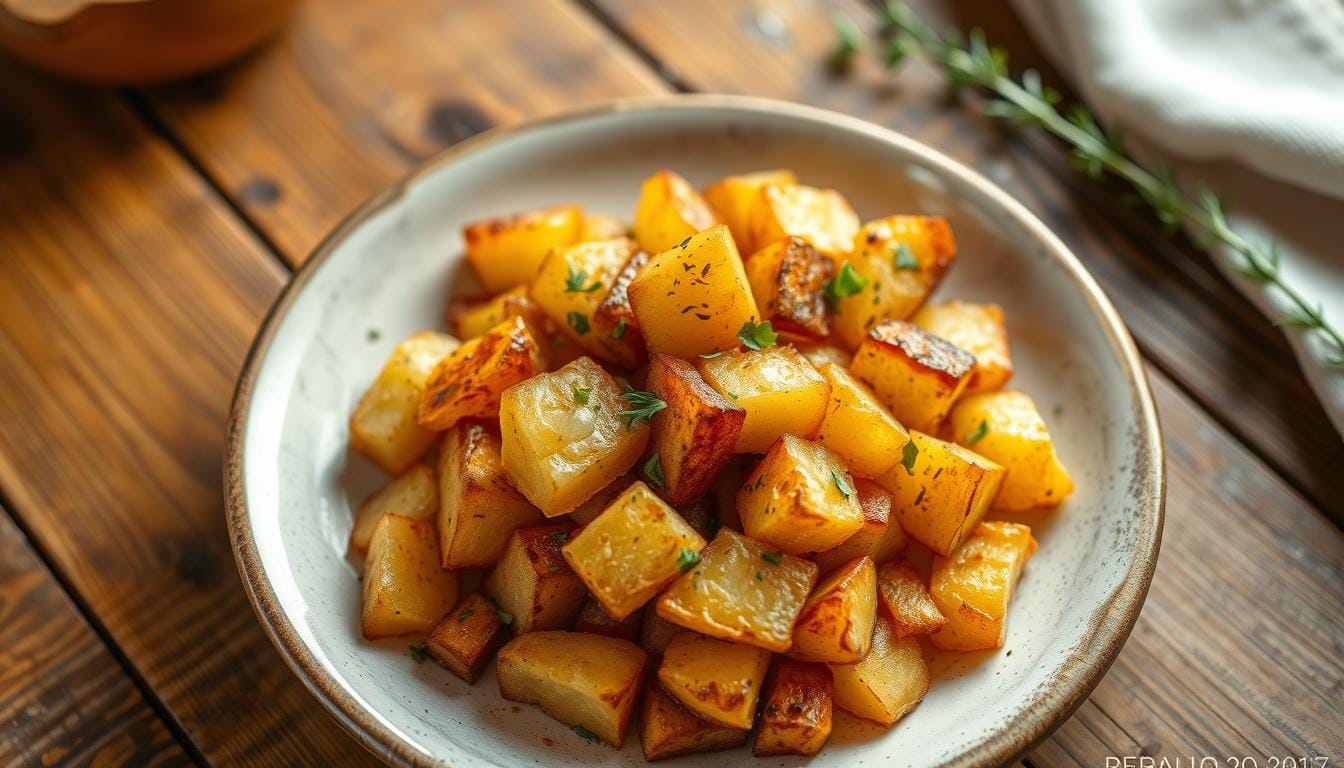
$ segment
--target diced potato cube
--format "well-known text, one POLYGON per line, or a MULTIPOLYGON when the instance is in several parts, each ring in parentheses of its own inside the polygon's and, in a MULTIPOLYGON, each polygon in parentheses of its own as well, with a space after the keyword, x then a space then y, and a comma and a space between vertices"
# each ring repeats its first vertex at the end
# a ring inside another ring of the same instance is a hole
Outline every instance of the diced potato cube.
POLYGON ((605 370, 588 358, 580 358, 558 371, 536 376, 506 391, 500 409, 503 463, 515 487, 548 517, 565 515, 632 467, 647 445, 649 433, 648 423, 638 423, 629 428, 619 413, 629 407, 618 384, 605 370))
POLYGON ((966 448, 911 430, 911 445, 905 449, 904 460, 877 481, 892 493, 901 526, 913 538, 938 553, 946 555, 956 548, 984 515, 1000 486, 1004 473, 1001 466, 966 448))
POLYGON ((909 441, 908 433, 867 385, 859 381, 840 365, 829 363, 818 369, 831 386, 828 406, 816 436, 818 442, 840 455, 852 472, 863 477, 876 478, 901 461, 902 450, 909 441))
POLYGON ((964 398, 955 405, 946 426, 948 436, 1004 467, 1005 473, 1000 487, 991 504, 994 508, 1013 511, 1058 505, 1072 493, 1074 485, 1070 476, 1059 460, 1047 428, 1031 398, 1022 392, 1006 391, 985 393, 964 398))
POLYGON ((509 540, 518 528, 543 524, 544 516, 509 483, 502 463, 500 437, 489 427, 478 422, 461 421, 446 434, 439 458, 439 507, 438 524, 444 568, 450 570, 481 570, 493 567, 500 559, 509 540))
POLYGON ((416 462, 438 439, 437 434, 417 424, 417 413, 426 385, 437 365, 460 347, 457 339, 442 333, 421 331, 399 343, 384 365, 377 378, 361 398, 349 421, 350 441, 353 447, 390 473, 399 474, 416 462))
POLYGON ((844 348, 831 344, 820 344, 800 341, 795 345, 800 354, 819 370, 825 365, 831 363, 847 368, 853 356, 844 348))
POLYGON ((728 227, 740 250, 749 253, 755 250, 750 229, 750 216, 760 190, 764 185, 795 185, 797 180, 792 170, 769 170, 722 178, 704 189, 703 194, 706 201, 728 227))
POLYGON ((472 684, 507 636, 495 606, 478 592, 473 592, 443 617, 426 638, 425 647, 429 654, 455 675, 472 684))
POLYGON ((499 412, 501 395, 508 388, 545 370, 547 357, 522 317, 513 317, 499 324, 481 336, 466 342, 439 363, 430 376, 419 404, 417 419, 420 426, 432 430, 446 430, 463 418, 494 418, 499 412))
POLYGON ((834 705, 854 715, 889 727, 915 708, 927 692, 930 681, 930 674, 917 639, 913 637, 896 639, 886 618, 881 616, 876 623, 871 650, 864 660, 854 664, 831 665, 834 688, 834 705))
POLYGON ((649 604, 643 612, 644 619, 640 635, 640 646, 651 655, 661 655, 672 638, 677 634, 683 631, 683 628, 658 616, 654 604, 649 604))
MULTIPOLYGON (((629 310, 625 290, 639 268, 626 275, 624 270, 638 252, 634 241, 624 238, 590 242, 552 250, 542 263, 530 287, 530 294, 560 331, 590 354, 608 362, 631 368, 640 365, 642 350, 638 329, 631 327, 632 312, 620 312, 622 306, 629 310), (618 316, 626 318, 626 326, 619 331, 619 338, 613 338, 618 316), (609 306, 606 302, 615 290, 617 300, 609 306), (601 311, 603 323, 597 323, 601 311)), ((640 258, 641 263, 647 259, 646 255, 640 258)))
POLYGON ((726 228, 720 225, 675 241, 667 249, 657 253, 627 287, 628 297, 649 350, 689 359, 700 354, 737 347, 737 336, 744 324, 759 317, 739 253, 726 228))
POLYGON ((976 360, 965 392, 969 394, 1001 389, 1012 376, 1013 369, 1003 311, 997 304, 980 304, 957 301, 951 301, 940 304, 924 306, 912 317, 912 322, 931 333, 972 354, 976 360))
POLYGON ((349 544, 351 550, 363 553, 367 551, 374 528, 383 515, 391 513, 415 519, 427 519, 438 511, 439 504, 438 483, 432 470, 418 463, 363 501, 356 513, 349 544))
POLYGON ((664 478, 663 494, 672 504, 683 504, 701 496, 711 487, 722 466, 728 461, 746 418, 746 411, 711 387, 691 364, 679 358, 655 352, 649 368, 647 386, 659 398, 669 405, 652 417, 652 440, 654 452, 659 456, 664 478))
POLYGON ((606 359, 621 368, 632 370, 644 364, 647 351, 642 331, 630 301, 628 292, 629 286, 642 271, 652 257, 647 251, 641 250, 635 252, 615 278, 611 289, 603 300, 594 311, 592 320, 593 338, 601 341, 606 359))
POLYGON ((591 596, 584 599, 581 609, 575 624, 575 631, 620 638, 635 642, 641 634, 642 612, 636 612, 622 619, 618 619, 612 616, 591 596))
POLYGON ((737 509, 746 533, 754 539, 772 545, 789 554, 798 554, 829 549, 838 545, 863 527, 863 515, 848 470, 837 455, 817 443, 786 434, 771 447, 737 495, 737 509))
POLYGON ((834 257, 849 253, 854 246, 854 239, 860 228, 860 222, 857 215, 842 194, 833 189, 822 189, 796 184, 770 184, 762 187, 753 203, 750 216, 751 236, 754 250, 758 250, 786 237, 795 236, 805 239, 817 248, 834 257))
POLYGON ((907 537, 893 510, 893 496, 876 482, 856 477, 854 484, 863 517, 863 528, 835 547, 812 555, 812 559, 818 565, 820 574, 825 574, 839 566, 861 556, 868 556, 875 563, 882 563, 903 551, 907 545, 907 537))
POLYGON ((643 181, 636 209, 633 230, 634 237, 646 250, 656 253, 672 248, 688 237, 718 224, 718 217, 696 190, 681 176, 669 170, 661 170, 643 181))
POLYGON ((518 286, 488 299, 455 301, 449 305, 448 318, 450 328, 459 339, 468 340, 482 335, 500 323, 513 317, 522 317, 539 340, 547 325, 545 312, 528 295, 527 286, 518 286))
POLYGON ((530 282, 546 254, 553 248, 567 246, 577 242, 581 232, 583 218, 581 208, 576 205, 561 205, 507 217, 488 219, 470 223, 463 228, 467 257, 485 291, 492 294, 530 282))
POLYGON ((681 576, 669 586, 656 603, 658 615, 671 622, 709 636, 753 645, 781 653, 790 647, 794 624, 817 578, 817 568, 813 563, 781 552, 726 528, 722 528, 701 554, 700 564, 681 576))
POLYGON ((458 580, 456 574, 440 570, 437 533, 431 521, 414 519, 396 514, 386 514, 380 519, 373 532, 364 566, 362 620, 363 636, 369 640, 417 632, 428 632, 458 600, 458 580))
POLYGON ((934 556, 930 592, 938 608, 947 619, 947 623, 929 636, 938 649, 961 651, 1000 648, 1006 639, 1006 621, 1009 603, 1026 561, 1037 550, 1037 543, 1026 525, 1002 522, 981 522, 950 557, 934 556))
POLYGON ((863 556, 837 568, 816 587, 805 604, 795 627, 793 644, 788 655, 801 660, 832 663, 851 663, 861 661, 868 653, 871 645, 877 606, 876 568, 870 558, 863 556))
POLYGON ((891 561, 880 566, 877 573, 879 598, 892 622, 893 637, 899 638, 936 631, 948 621, 934 601, 924 580, 912 564, 904 561, 891 561))
POLYGON ((507 700, 537 704, 549 715, 567 725, 584 728, 609 745, 620 747, 633 712, 647 659, 646 654, 635 645, 625 640, 589 634, 549 631, 528 633, 512 640, 498 653, 497 670, 501 696, 507 700))
POLYGON ((722 726, 691 714, 657 685, 648 685, 645 690, 640 717, 641 742, 645 759, 651 762, 682 755, 712 752, 735 748, 745 743, 748 730, 722 726))
POLYGON ((569 518, 574 522, 580 525, 587 525, 597 518, 608 506, 625 492, 638 478, 634 471, 630 471, 619 476, 590 497, 569 513, 569 518))
POLYGON ((711 359, 698 359, 697 366, 705 380, 716 390, 746 411, 746 418, 734 448, 737 453, 763 453, 783 434, 806 436, 814 434, 824 415, 828 400, 830 385, 792 346, 773 346, 762 350, 730 351, 711 359))
POLYGON ((748 258, 745 267, 753 294, 763 318, 770 321, 776 331, 803 338, 823 338, 830 332, 823 289, 835 269, 830 259, 801 237, 788 237, 768 245, 748 258))
POLYGON ((518 529, 512 536, 501 560, 484 582, 482 589, 504 613, 500 616, 519 635, 529 632, 570 628, 574 623, 586 592, 582 582, 566 563, 560 550, 574 528, 567 524, 518 529))
POLYGON ((841 300, 832 319, 832 336, 849 349, 856 347, 877 323, 886 319, 904 320, 914 313, 941 281, 956 259, 956 246, 950 227, 942 217, 916 216, 892 216, 867 223, 855 238, 855 252, 850 259, 852 267, 867 281, 865 287, 857 293, 841 300))
POLYGON ((910 429, 930 433, 935 431, 964 389, 974 362, 970 354, 905 321, 883 321, 876 326, 861 343, 850 366, 853 375, 870 386, 899 423, 910 429))
POLYGON ((817 754, 829 737, 832 729, 833 684, 830 670, 825 665, 780 658, 775 661, 762 701, 760 723, 753 746, 753 754, 757 757, 790 754, 809 756, 817 754))
POLYGON ((643 482, 637 481, 591 523, 574 535, 561 550, 565 558, 592 594, 612 616, 621 620, 635 612, 664 586, 698 561, 698 554, 706 542, 675 511, 659 498, 643 482))
POLYGON ((629 228, 626 223, 616 216, 595 212, 583 212, 578 242, 590 242, 624 237, 629 233, 629 228))
POLYGON ((657 675, 662 688, 692 713, 711 722, 732 728, 747 729, 751 727, 758 699, 771 656, 766 650, 748 645, 723 641, 691 632, 682 632, 674 636, 666 648, 657 675))

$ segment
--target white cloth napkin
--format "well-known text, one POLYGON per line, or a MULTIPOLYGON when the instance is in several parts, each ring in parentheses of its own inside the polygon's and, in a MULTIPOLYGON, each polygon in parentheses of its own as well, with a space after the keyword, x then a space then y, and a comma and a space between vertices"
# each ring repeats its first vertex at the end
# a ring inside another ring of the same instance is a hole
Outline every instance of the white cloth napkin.
MULTIPOLYGON (((1230 206, 1229 226, 1251 240, 1276 239, 1282 247, 1284 276, 1338 327, 1344 324, 1344 0, 1010 0, 1043 50, 1098 115, 1158 151, 1188 181, 1203 179, 1230 206)), ((1328 356, 1338 353, 1316 333, 1284 328, 1304 372, 1337 429, 1344 434, 1344 367, 1329 365, 1328 356)), ((1215 260, 1238 288, 1272 319, 1281 318, 1288 304, 1274 288, 1257 285, 1229 269, 1235 257, 1226 251, 1215 260)))

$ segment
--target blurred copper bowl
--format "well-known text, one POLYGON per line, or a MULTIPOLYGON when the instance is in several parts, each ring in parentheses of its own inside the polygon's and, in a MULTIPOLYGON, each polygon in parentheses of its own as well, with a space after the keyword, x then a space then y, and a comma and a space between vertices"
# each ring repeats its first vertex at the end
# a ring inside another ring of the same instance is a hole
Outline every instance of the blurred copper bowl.
POLYGON ((0 49, 25 62, 68 78, 107 84, 142 84, 175 80, 205 71, 244 53, 272 34, 290 15, 297 0, 0 0, 0 49))

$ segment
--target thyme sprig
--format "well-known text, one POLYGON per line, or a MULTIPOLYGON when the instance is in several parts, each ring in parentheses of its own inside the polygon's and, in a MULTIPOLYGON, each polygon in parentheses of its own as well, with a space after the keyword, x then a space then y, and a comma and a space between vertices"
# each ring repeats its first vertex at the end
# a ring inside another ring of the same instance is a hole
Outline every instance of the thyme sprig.
MULTIPOLYGON (((966 36, 955 28, 939 36, 903 2, 888 0, 882 8, 882 30, 873 42, 885 66, 891 70, 913 55, 925 58, 942 69, 954 94, 967 87, 981 90, 987 98, 983 109, 990 116, 1043 129, 1071 146, 1071 165, 1095 181, 1114 175, 1131 186, 1169 233, 1182 224, 1192 224, 1205 235, 1196 244, 1211 255, 1213 243, 1220 242, 1234 253, 1231 269, 1253 282, 1274 287, 1289 301, 1289 307, 1275 325, 1303 328, 1320 334, 1332 348, 1327 358, 1331 365, 1344 366, 1344 334, 1327 321, 1322 304, 1312 304, 1281 274, 1279 246, 1273 241, 1251 242, 1228 227, 1222 201, 1202 183, 1193 197, 1181 189, 1173 172, 1159 164, 1148 170, 1130 157, 1118 130, 1104 128, 1083 104, 1062 105, 1062 94, 1044 85, 1038 72, 1026 68, 1016 80, 1009 74, 1007 54, 1000 48, 989 45, 982 30, 974 29, 966 36)), ((856 26, 847 19, 836 17, 837 42, 832 57, 832 64, 845 64, 867 41, 855 37, 856 26)))

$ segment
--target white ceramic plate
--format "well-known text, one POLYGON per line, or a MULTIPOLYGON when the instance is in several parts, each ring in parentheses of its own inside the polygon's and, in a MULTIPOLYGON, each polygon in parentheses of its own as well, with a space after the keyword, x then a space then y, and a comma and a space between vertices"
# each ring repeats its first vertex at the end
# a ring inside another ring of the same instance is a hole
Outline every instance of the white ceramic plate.
MULTIPOLYGON (((484 135, 459 145, 357 212, 324 242, 295 278, 266 321, 239 382, 232 421, 226 482, 230 525, 239 567, 259 617, 288 663, 332 714, 369 748, 391 762, 411 764, 612 766, 643 764, 634 727, 621 751, 588 744, 535 708, 502 701, 492 674, 470 687, 432 663, 416 665, 406 655, 408 640, 367 643, 360 639, 358 569, 345 555, 353 508, 385 479, 370 464, 347 449, 347 416, 397 340, 421 328, 441 326, 446 299, 474 287, 462 260, 461 224, 473 219, 570 200, 630 219, 641 179, 662 167, 674 168, 699 185, 732 172, 790 167, 808 184, 841 189, 864 219, 897 212, 941 213, 950 219, 959 244, 958 260, 938 296, 999 302, 1007 313, 1016 371, 1012 385, 1035 396, 1079 489, 1059 511, 1030 518, 1041 548, 1029 564, 1011 608, 1007 646, 998 652, 934 659, 935 680, 924 703, 885 734, 841 716, 830 744, 813 760, 769 758, 762 765, 869 766, 993 765, 1020 756, 1072 712, 1104 674, 1135 621, 1155 564, 1161 531, 1164 484, 1160 433, 1138 355, 1114 310, 1076 259, 1026 210, 985 179, 911 139, 846 116, 777 102, 725 97, 679 97, 610 105, 484 135)), ((674 760, 689 767, 753 762, 746 749, 674 760)))

